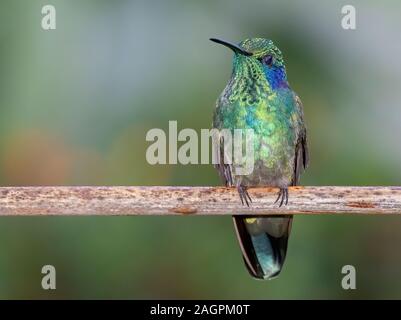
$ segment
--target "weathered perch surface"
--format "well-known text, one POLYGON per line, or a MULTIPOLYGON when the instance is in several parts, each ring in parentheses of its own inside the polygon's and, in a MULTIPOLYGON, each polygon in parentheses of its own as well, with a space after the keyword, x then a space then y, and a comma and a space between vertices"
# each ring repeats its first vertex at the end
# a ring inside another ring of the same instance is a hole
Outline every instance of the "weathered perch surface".
POLYGON ((172 187, 168 186, 134 187, 60 187, 0 187, 0 215, 19 216, 52 215, 73 215, 77 216, 88 215, 219 215, 246 214, 258 215, 281 214, 401 214, 401 187, 343 187, 333 186, 311 187, 289 187, 289 204, 280 208, 273 202, 277 199, 278 188, 252 188, 248 190, 253 202, 249 208, 241 204, 239 197, 235 188, 216 187, 172 187))

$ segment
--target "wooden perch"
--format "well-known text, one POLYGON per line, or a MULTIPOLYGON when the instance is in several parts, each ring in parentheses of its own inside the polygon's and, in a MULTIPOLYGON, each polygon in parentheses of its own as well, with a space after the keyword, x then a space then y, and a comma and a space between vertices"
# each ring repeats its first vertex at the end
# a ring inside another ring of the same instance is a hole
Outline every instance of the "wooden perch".
POLYGON ((241 204, 239 197, 235 188, 214 187, 165 187, 153 186, 150 187, 0 187, 0 215, 19 216, 46 216, 73 215, 77 216, 92 215, 219 215, 246 214, 258 215, 281 214, 401 214, 401 187, 337 187, 333 186, 315 187, 289 187, 289 204, 280 208, 274 202, 277 197, 278 188, 250 188, 249 193, 253 201, 249 208, 241 204))

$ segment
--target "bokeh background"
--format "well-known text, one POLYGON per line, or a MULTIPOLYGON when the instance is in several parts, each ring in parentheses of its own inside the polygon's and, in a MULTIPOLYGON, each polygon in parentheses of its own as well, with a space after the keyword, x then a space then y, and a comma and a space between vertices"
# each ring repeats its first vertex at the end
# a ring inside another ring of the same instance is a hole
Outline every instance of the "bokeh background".
MULTIPOLYGON (((246 1, 118 1, 2 0, 0 6, 0 185, 5 186, 38 185, 219 185, 217 174, 210 165, 148 165, 145 159, 146 148, 145 133, 152 128, 168 129, 168 120, 177 120, 179 128, 210 128, 215 100, 225 85, 231 71, 231 52, 208 41, 211 35, 237 41, 250 37, 272 38, 285 54, 290 83, 303 99, 310 140, 311 164, 301 183, 307 185, 401 185, 401 135, 401 40, 400 2, 394 1, 246 1), (57 12, 57 30, 45 31, 41 29, 41 7, 46 4, 55 5, 57 12), (357 30, 341 29, 341 6, 353 4, 357 11, 357 30)), ((299 298, 401 298, 401 217, 368 217, 300 216, 295 218, 285 269, 278 279, 266 283, 251 279, 244 266, 233 230, 231 219, 227 217, 0 217, 0 298, 210 298, 242 299, 299 298), (357 291, 344 291, 341 287, 341 267, 346 264, 355 265, 357 272, 357 291), (41 266, 51 264, 57 268, 57 291, 41 290, 41 266)))

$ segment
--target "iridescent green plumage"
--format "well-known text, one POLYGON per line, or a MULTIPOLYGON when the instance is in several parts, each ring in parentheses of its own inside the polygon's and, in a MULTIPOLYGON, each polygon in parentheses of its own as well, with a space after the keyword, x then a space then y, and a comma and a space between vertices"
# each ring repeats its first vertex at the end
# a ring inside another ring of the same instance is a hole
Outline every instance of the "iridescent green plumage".
MULTIPOLYGON (((213 126, 218 129, 253 129, 254 135, 253 145, 254 149, 254 171, 248 175, 236 175, 234 168, 236 164, 228 165, 222 163, 217 166, 220 174, 227 185, 237 185, 242 200, 248 203, 249 196, 246 191, 246 187, 253 186, 270 186, 280 188, 281 205, 286 203, 288 195, 287 187, 298 183, 300 172, 307 166, 308 156, 306 138, 306 132, 303 119, 303 109, 299 98, 291 89, 288 83, 283 57, 280 51, 271 40, 259 38, 243 40, 237 47, 231 44, 227 45, 234 50, 233 71, 230 79, 226 87, 218 99, 213 119, 213 126)), ((292 217, 275 217, 255 217, 251 218, 235 217, 234 219, 244 258, 248 268, 252 275, 258 278, 267 279, 272 278, 280 272, 285 256, 292 217)), ((222 40, 215 41, 224 44, 222 40)))

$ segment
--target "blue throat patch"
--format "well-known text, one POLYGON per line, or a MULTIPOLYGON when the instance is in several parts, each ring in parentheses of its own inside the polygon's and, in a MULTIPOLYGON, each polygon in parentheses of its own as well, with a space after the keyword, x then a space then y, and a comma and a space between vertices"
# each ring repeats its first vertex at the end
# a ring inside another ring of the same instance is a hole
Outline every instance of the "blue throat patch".
POLYGON ((264 66, 264 71, 266 78, 268 81, 272 89, 275 90, 281 88, 288 88, 287 76, 286 75, 285 68, 283 67, 279 67, 271 66, 273 67, 264 66))

